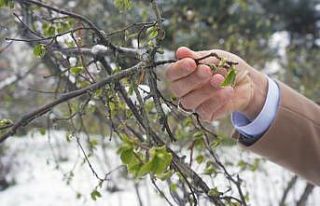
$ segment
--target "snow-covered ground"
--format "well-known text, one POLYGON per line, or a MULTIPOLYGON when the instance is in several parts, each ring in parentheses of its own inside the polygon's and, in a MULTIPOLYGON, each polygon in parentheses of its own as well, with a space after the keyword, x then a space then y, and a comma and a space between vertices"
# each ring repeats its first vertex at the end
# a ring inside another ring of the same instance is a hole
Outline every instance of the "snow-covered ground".
MULTIPOLYGON (((16 184, 8 188, 0 193, 0 206, 79 206, 83 205, 88 206, 119 206, 123 205, 128 206, 137 206, 139 204, 134 186, 134 181, 121 178, 117 178, 118 172, 113 173, 110 177, 111 181, 107 184, 110 188, 115 185, 121 192, 113 192, 102 189, 98 189, 103 196, 96 201, 91 200, 90 194, 98 184, 97 180, 93 175, 87 164, 82 164, 83 157, 75 140, 68 144, 64 139, 66 133, 57 131, 51 133, 51 148, 48 142, 48 138, 37 133, 26 135, 29 137, 23 138, 11 138, 6 143, 9 147, 6 154, 14 153, 16 154, 13 162, 14 166, 12 171, 7 175, 8 179, 16 179, 16 184), (70 172, 73 167, 74 175, 68 186, 66 181, 70 176, 70 172), (55 162, 55 158, 59 158, 63 159, 58 168, 55 162), (58 139, 62 141, 55 141, 58 139)), ((277 205, 281 197, 285 184, 293 175, 274 164, 267 162, 263 164, 261 172, 257 173, 247 172, 242 172, 241 177, 246 180, 245 189, 249 192, 251 199, 251 205, 277 205)), ((148 180, 141 181, 140 193, 143 205, 166 205, 166 202, 157 195, 153 187, 148 180)), ((103 176, 102 171, 110 171, 110 168, 117 168, 119 164, 119 160, 114 149, 110 147, 107 152, 109 169, 96 163, 102 160, 90 158, 99 175, 103 176)), ((236 161, 240 159, 250 161, 256 158, 256 156, 240 150, 237 148, 223 150, 223 157, 231 161, 236 161)), ((293 191, 288 197, 288 205, 294 205, 294 203, 300 196, 305 184, 301 179, 293 191)), ((308 201, 308 205, 313 206, 320 205, 320 188, 315 188, 308 201)))
MULTIPOLYGON (((90 194, 98 184, 97 180, 93 175, 87 164, 82 164, 83 159, 79 159, 78 155, 82 156, 79 151, 75 141, 70 143, 65 142, 60 144, 60 152, 55 148, 52 150, 49 145, 48 140, 45 136, 36 134, 26 138, 12 138, 6 144, 11 146, 9 150, 16 153, 14 167, 12 174, 8 174, 8 179, 15 178, 17 184, 0 193, 0 206, 75 206, 84 205, 86 206, 137 205, 137 198, 132 181, 119 182, 118 178, 116 184, 120 192, 113 193, 98 189, 102 196, 95 201, 91 199, 90 194), (70 175, 69 171, 74 167, 75 163, 78 164, 73 171, 74 175, 68 186, 66 181, 70 175), (66 159, 59 163, 58 169, 54 158, 59 158, 66 159), (77 198, 78 194, 82 196, 77 198)), ((140 191, 143 201, 148 205, 163 205, 161 199, 150 186, 147 187, 141 187, 140 191)), ((108 154, 111 167, 115 168, 119 165, 119 161, 115 151, 110 150, 108 154)), ((50 135, 53 140, 55 136, 62 140, 66 136, 64 132, 55 132, 50 135)), ((98 166, 93 158, 92 163, 94 167, 98 166)), ((57 142, 52 141, 52 145, 57 146, 57 142)), ((94 169, 98 172, 102 170, 98 168, 94 169)), ((99 176, 103 177, 102 172, 99 176)))

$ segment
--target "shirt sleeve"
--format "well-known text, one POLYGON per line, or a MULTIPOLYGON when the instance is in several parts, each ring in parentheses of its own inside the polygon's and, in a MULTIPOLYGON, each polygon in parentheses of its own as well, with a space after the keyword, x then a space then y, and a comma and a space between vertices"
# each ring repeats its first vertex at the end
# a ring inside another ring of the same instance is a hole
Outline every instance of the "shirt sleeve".
POLYGON ((232 113, 231 117, 231 121, 236 130, 246 138, 255 139, 259 139, 267 130, 270 126, 273 121, 274 120, 278 110, 280 97, 280 91, 278 86, 275 81, 268 77, 268 90, 266 100, 264 105, 261 111, 255 119, 251 121, 243 114, 239 112, 232 113))

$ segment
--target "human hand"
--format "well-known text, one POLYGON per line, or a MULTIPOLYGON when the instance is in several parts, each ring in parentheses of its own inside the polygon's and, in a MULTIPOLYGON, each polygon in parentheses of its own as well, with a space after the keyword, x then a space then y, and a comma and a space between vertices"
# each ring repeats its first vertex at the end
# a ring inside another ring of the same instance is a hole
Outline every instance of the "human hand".
POLYGON ((267 80, 266 76, 256 70, 239 57, 231 53, 221 50, 212 50, 195 52, 185 47, 181 47, 176 52, 177 62, 170 65, 166 71, 166 77, 170 83, 169 87, 172 93, 179 99, 181 104, 184 109, 196 111, 202 121, 210 122, 225 116, 235 111, 239 111, 245 115, 250 119, 254 119, 260 112, 264 104, 267 92, 267 80), (234 86, 221 87, 221 83, 224 82, 227 72, 225 68, 215 72, 207 65, 218 65, 220 61, 218 58, 212 56, 200 61, 196 60, 212 53, 215 53, 220 57, 230 61, 239 63, 235 67, 237 72, 234 86))

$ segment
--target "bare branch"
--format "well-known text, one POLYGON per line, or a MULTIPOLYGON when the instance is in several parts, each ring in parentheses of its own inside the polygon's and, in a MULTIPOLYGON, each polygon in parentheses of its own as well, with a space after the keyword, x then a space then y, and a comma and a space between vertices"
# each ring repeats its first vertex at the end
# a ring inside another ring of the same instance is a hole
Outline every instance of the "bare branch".
POLYGON ((284 206, 287 204, 285 204, 287 196, 290 190, 293 188, 297 181, 298 177, 297 175, 296 175, 292 177, 290 181, 289 181, 287 186, 284 191, 280 202, 279 204, 280 206, 284 206))
POLYGON ((119 72, 100 81, 89 86, 85 88, 74 91, 61 95, 58 99, 43 106, 25 115, 18 120, 9 131, 0 137, 0 143, 4 142, 6 139, 15 134, 20 127, 24 127, 25 126, 35 119, 45 114, 49 111, 54 107, 62 103, 70 100, 77 97, 100 88, 106 85, 107 84, 118 81, 123 78, 127 77, 142 68, 142 63, 140 63, 128 69, 119 72))
POLYGON ((304 191, 296 205, 299 206, 306 206, 307 202, 308 199, 312 192, 315 187, 315 186, 309 183, 306 186, 304 191))

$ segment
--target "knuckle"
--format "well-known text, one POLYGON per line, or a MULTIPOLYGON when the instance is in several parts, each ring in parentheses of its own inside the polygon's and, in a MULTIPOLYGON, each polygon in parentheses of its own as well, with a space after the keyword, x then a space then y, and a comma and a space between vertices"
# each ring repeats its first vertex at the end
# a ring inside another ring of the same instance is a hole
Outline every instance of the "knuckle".
POLYGON ((207 114, 206 110, 207 110, 205 105, 204 106, 200 106, 197 110, 197 112, 204 120, 206 118, 207 114))
POLYGON ((204 121, 209 122, 211 118, 211 115, 210 115, 206 113, 206 114, 203 115, 202 118, 204 121))
POLYGON ((211 121, 212 117, 213 110, 212 112, 209 105, 208 104, 208 103, 204 103, 206 104, 202 105, 196 109, 197 114, 198 113, 202 120, 207 121, 207 122, 211 121))
POLYGON ((193 101, 188 98, 182 98, 181 101, 182 106, 187 109, 193 109, 194 107, 193 101))
POLYGON ((209 119, 207 120, 210 121, 210 122, 214 120, 215 120, 216 117, 215 112, 212 112, 209 119))

